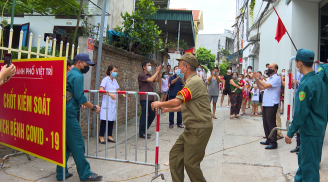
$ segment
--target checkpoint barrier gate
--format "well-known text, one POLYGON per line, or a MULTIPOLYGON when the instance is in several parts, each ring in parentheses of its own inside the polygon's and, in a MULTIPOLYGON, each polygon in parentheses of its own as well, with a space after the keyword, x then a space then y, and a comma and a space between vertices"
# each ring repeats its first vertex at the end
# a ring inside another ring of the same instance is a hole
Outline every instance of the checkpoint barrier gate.
MULTIPOLYGON (((87 119, 88 126, 87 129, 87 134, 88 132, 87 138, 86 157, 90 158, 106 160, 120 162, 130 163, 142 165, 153 166, 155 167, 155 174, 150 181, 152 181, 160 176, 165 181, 164 174, 160 173, 159 175, 159 165, 158 161, 159 155, 159 140, 160 118, 160 114, 162 110, 158 109, 156 115, 156 139, 155 160, 154 164, 147 161, 148 139, 147 141, 148 127, 147 129, 148 123, 148 102, 149 96, 154 96, 156 101, 156 99, 160 102, 160 98, 158 94, 153 92, 146 92, 124 91, 116 91, 94 90, 86 90, 83 92, 88 93, 88 100, 90 100, 90 94, 93 93, 109 94, 110 93, 116 95, 116 119, 118 115, 118 95, 124 94, 126 95, 125 102, 126 100, 125 135, 125 159, 118 159, 117 154, 118 142, 117 134, 118 129, 117 122, 115 125, 115 158, 108 158, 108 139, 107 141, 108 135, 108 108, 109 100, 106 96, 106 130, 104 138, 106 143, 105 146, 105 157, 101 157, 98 155, 99 131, 99 118, 97 115, 96 124, 96 154, 95 156, 89 153, 90 141, 89 131, 90 121, 90 109, 88 110, 87 119), (127 160, 127 154, 128 149, 127 144, 128 137, 127 139, 128 113, 128 104, 129 96, 133 95, 136 97, 135 134, 135 160, 127 160), (138 161, 138 137, 139 133, 138 128, 138 105, 139 95, 146 95, 146 110, 145 139, 145 160, 142 162, 138 161)), ((93 99, 98 99, 99 104, 99 96, 93 99)), ((81 120, 81 113, 80 115, 80 122, 81 120)))

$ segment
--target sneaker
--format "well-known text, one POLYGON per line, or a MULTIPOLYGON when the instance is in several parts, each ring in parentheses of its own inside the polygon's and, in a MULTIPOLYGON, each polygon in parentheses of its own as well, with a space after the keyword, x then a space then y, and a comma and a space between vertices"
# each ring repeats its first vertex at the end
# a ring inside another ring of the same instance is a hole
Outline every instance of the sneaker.
POLYGON ((227 108, 230 108, 229 104, 228 106, 227 104, 227 108))
POLYGON ((297 147, 289 152, 293 153, 298 153, 299 151, 299 146, 298 145, 297 147))

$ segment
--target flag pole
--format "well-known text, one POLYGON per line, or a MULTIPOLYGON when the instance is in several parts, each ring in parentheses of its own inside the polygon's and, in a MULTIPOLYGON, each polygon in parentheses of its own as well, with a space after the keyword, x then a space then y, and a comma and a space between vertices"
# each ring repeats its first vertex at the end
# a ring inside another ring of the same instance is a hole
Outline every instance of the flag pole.
MULTIPOLYGON (((286 28, 286 32, 290 39, 296 51, 297 51, 297 49, 288 31, 287 30, 286 28)), ((274 6, 273 7, 273 8, 277 15, 279 19, 281 19, 274 6)))

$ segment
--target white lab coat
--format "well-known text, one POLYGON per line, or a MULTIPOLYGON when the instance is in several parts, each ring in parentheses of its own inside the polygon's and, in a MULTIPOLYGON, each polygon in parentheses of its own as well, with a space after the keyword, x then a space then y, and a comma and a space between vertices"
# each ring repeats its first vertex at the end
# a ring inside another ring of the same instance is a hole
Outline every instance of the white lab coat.
MULTIPOLYGON (((102 103, 101 107, 100 116, 100 120, 106 120, 106 110, 108 107, 108 121, 116 121, 116 100, 110 99, 112 98, 107 95, 103 95, 102 103), (106 100, 108 97, 108 106, 106 107, 107 102, 106 100)), ((107 91, 117 91, 119 88, 119 86, 115 78, 114 77, 112 81, 109 76, 106 76, 102 81, 100 86, 104 88, 107 91)), ((118 95, 116 93, 116 99, 118 99, 118 95)))

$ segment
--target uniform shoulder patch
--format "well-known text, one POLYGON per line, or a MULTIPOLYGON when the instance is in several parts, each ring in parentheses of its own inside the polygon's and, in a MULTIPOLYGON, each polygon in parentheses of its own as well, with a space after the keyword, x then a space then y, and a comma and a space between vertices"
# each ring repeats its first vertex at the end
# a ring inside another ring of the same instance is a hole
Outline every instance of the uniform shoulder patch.
POLYGON ((320 72, 322 69, 322 67, 319 67, 317 71, 318 72, 320 72))
POLYGON ((306 95, 307 94, 303 91, 302 90, 299 94, 299 100, 302 101, 305 99, 306 95))

